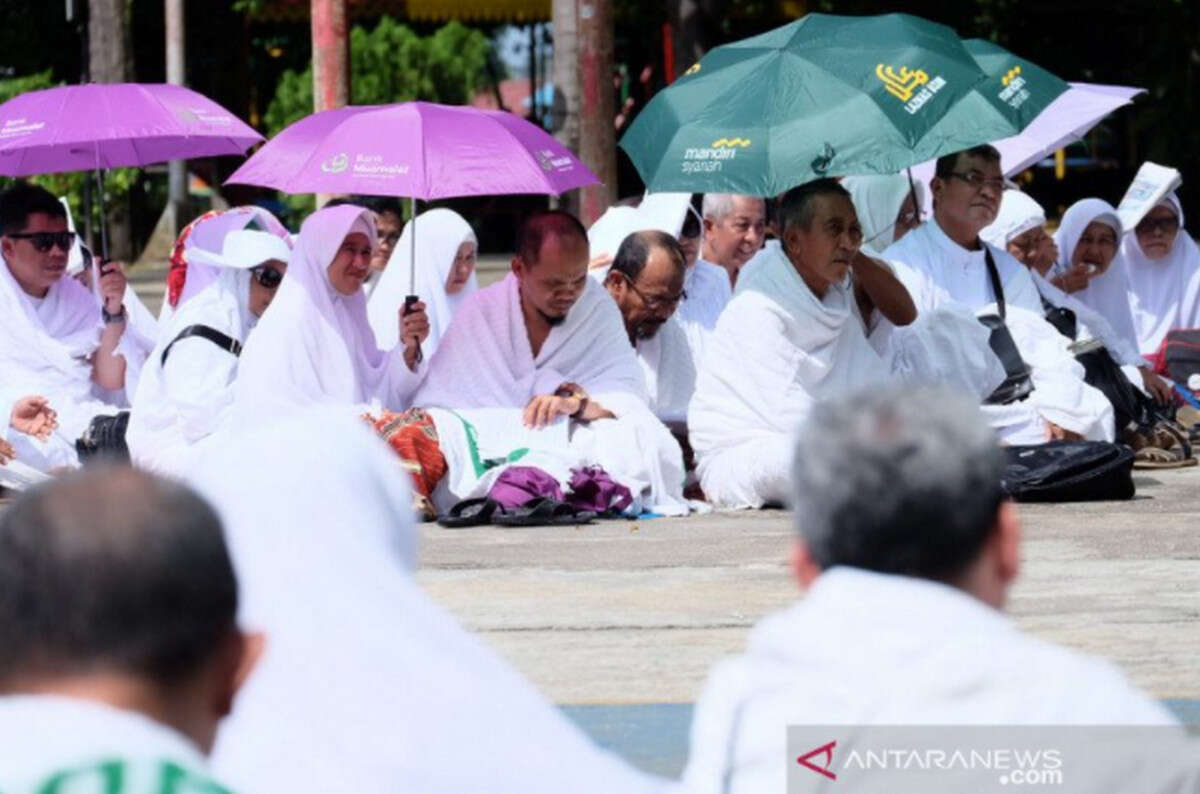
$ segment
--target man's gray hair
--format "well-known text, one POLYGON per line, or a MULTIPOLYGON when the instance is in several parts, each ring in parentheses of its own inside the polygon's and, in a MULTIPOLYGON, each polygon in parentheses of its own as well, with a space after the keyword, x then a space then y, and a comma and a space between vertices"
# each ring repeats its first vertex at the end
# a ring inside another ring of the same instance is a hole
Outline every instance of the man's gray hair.
POLYGON ((816 405, 799 431, 793 468, 795 521, 814 561, 822 570, 838 565, 946 581, 957 577, 974 561, 994 529, 1002 495, 1003 454, 975 401, 947 388, 896 384, 848 395, 816 405))
POLYGON ((718 220, 734 213, 734 202, 735 194, 727 193, 707 193, 703 195, 702 206, 702 216, 706 219, 718 220))

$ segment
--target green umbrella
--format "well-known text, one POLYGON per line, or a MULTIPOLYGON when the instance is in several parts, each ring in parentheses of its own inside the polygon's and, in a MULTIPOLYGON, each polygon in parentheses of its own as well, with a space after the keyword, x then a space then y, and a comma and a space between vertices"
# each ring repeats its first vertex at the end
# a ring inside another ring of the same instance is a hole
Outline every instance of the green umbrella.
POLYGON ((983 39, 964 40, 964 45, 986 76, 941 120, 935 125, 930 135, 939 136, 957 129, 960 117, 989 118, 1008 126, 1009 130, 1005 135, 992 137, 989 141, 999 140, 1019 133, 1055 99, 1070 88, 1067 82, 1034 63, 1018 56, 998 45, 983 39))
POLYGON ((717 191, 769 196, 818 177, 860 173, 892 173, 943 154, 1014 134, 1013 123, 998 113, 960 113, 948 120, 951 109, 989 79, 952 29, 905 13, 863 17, 810 14, 797 21, 755 37, 716 48, 645 107, 620 142, 651 191, 717 191))

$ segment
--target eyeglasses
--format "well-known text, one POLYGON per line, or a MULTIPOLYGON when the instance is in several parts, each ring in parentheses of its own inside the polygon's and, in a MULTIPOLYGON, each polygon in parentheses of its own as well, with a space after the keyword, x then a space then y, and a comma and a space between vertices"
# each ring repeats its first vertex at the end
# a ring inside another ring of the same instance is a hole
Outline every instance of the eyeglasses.
POLYGON ((1159 230, 1165 234, 1172 234, 1178 231, 1179 227, 1179 219, 1173 215, 1168 217, 1163 217, 1156 219, 1148 218, 1143 218, 1135 227, 1137 234, 1142 235, 1149 235, 1159 230))
POLYGON ((686 300, 687 296, 686 290, 681 290, 676 296, 648 296, 636 287, 632 279, 623 272, 619 271, 630 287, 639 297, 648 310, 656 313, 661 310, 669 308, 673 310, 682 300, 686 300))
POLYGON ((991 187, 998 191, 1003 192, 1005 184, 1004 177, 986 177, 981 173, 977 171, 970 171, 965 173, 957 172, 950 172, 949 176, 957 178, 974 188, 977 192, 981 191, 984 187, 991 187))
POLYGON ((48 232, 12 233, 4 235, 14 239, 28 239, 38 252, 46 253, 56 246, 64 251, 69 251, 76 236, 74 232, 64 231, 66 232, 48 232))
POLYGON ((279 286, 284 276, 282 272, 273 268, 264 266, 258 266, 250 269, 250 273, 258 284, 267 289, 273 289, 279 286))

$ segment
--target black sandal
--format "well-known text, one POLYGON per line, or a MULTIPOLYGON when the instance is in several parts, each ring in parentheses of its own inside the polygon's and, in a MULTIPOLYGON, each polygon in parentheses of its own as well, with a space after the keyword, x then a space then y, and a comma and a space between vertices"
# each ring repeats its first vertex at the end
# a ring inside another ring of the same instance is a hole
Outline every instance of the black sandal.
POLYGON ((454 505, 447 514, 437 519, 440 525, 447 528, 463 528, 488 524, 499 507, 499 503, 489 498, 482 497, 462 501, 454 505))
POLYGON ((503 511, 498 515, 493 516, 492 523, 497 525, 515 527, 544 526, 566 526, 591 523, 597 517, 593 511, 578 510, 570 505, 547 498, 541 497, 529 501, 513 511, 503 511))

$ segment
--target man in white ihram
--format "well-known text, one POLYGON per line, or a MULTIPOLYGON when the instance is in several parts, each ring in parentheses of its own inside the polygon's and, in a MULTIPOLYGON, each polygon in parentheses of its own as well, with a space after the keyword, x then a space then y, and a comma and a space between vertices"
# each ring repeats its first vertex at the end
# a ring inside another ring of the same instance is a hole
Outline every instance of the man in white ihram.
POLYGON ((1004 460, 973 398, 944 389, 890 385, 846 395, 814 407, 795 444, 794 501, 798 533, 791 552, 793 574, 806 595, 800 602, 762 620, 750 633, 745 651, 714 666, 696 706, 684 783, 689 794, 784 792, 789 764, 786 741, 788 725, 1174 725, 1167 710, 1133 687, 1116 667, 1023 634, 1002 611, 1021 562, 1021 528, 1015 504, 1005 501, 999 485, 1004 460))

